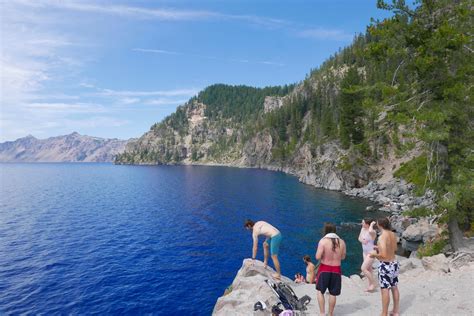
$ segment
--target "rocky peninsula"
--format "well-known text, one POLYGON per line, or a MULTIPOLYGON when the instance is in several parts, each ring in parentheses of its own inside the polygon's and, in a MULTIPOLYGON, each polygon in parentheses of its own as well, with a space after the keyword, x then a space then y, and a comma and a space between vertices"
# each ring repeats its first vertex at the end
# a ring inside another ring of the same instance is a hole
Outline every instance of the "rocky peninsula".
MULTIPOLYGON (((401 265, 401 270, 399 287, 401 296, 401 315, 470 315, 474 314, 474 300, 472 300, 472 285, 474 281, 474 253, 470 251, 470 254, 464 253, 459 257, 453 256, 447 257, 443 254, 421 259, 399 257, 401 265)), ((256 261, 253 266, 250 259, 245 259, 233 282, 224 295, 217 300, 213 313, 214 316, 241 315, 271 315, 271 306, 277 303, 277 298, 264 281, 269 278, 274 271, 270 268, 264 269, 262 262, 256 261), (255 312, 253 306, 259 299, 267 304, 267 310, 255 312)), ((363 292, 367 283, 358 275, 351 276, 343 276, 342 283, 342 292, 338 299, 335 311, 336 315, 378 315, 381 310, 380 292, 370 293, 363 292)), ((312 298, 305 315, 316 315, 320 312, 317 304, 315 287, 311 284, 298 284, 283 276, 282 281, 290 285, 298 297, 308 295, 312 298)))

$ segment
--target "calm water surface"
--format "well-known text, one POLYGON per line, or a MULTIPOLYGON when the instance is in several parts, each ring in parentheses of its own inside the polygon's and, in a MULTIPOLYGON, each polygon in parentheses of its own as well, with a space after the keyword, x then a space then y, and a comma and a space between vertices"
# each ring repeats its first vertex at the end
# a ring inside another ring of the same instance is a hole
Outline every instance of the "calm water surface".
MULTIPOLYGON (((314 256, 316 244, 321 235, 322 224, 328 220, 336 223, 359 222, 365 214, 368 201, 346 197, 340 193, 316 189, 298 182, 296 178, 284 174, 261 170, 218 167, 166 166, 116 166, 109 164, 0 164, 0 314, 38 313, 47 314, 137 314, 150 313, 160 315, 209 315, 217 299, 232 281, 244 258, 251 256, 251 236, 242 226, 246 218, 267 220, 280 229, 284 237, 280 251, 283 274, 290 276, 305 270, 301 258, 305 253, 314 256)), ((343 266, 343 273, 347 275, 360 272, 361 250, 357 238, 359 228, 342 225, 339 232, 348 244, 348 257, 343 266)), ((261 245, 258 256, 262 257, 261 245)))

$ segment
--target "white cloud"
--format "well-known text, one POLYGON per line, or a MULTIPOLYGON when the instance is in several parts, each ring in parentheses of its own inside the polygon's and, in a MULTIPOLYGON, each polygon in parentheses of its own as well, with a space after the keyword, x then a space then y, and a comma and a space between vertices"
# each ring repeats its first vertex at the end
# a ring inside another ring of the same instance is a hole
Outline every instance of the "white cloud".
POLYGON ((170 55, 184 55, 184 53, 177 52, 164 50, 158 49, 148 49, 138 48, 134 48, 133 51, 149 53, 165 54, 170 55))
POLYGON ((64 48, 73 44, 66 36, 55 31, 50 26, 51 21, 46 16, 17 7, 15 2, 2 2, 1 17, 2 22, 0 30, 1 44, 0 72, 1 90, 0 102, 3 110, 10 106, 16 106, 26 100, 31 98, 43 88, 45 83, 54 80, 55 74, 67 68, 81 64, 71 56, 64 55, 64 48))
POLYGON ((201 90, 194 88, 187 89, 179 89, 167 90, 145 91, 123 90, 101 89, 97 92, 93 94, 99 96, 123 97, 138 97, 161 96, 192 96, 197 94, 201 90))
POLYGON ((21 5, 30 7, 48 9, 52 8, 80 12, 104 14, 121 17, 126 17, 140 19, 154 19, 168 21, 185 21, 208 20, 231 20, 242 21, 270 28, 277 28, 289 24, 289 22, 278 19, 252 15, 242 15, 226 14, 219 12, 204 10, 188 10, 164 8, 151 8, 123 5, 112 5, 96 3, 73 1, 62 1, 42 0, 33 1, 17 0, 16 3, 21 5))
POLYGON ((189 100, 184 99, 180 99, 176 100, 165 98, 159 98, 157 99, 153 99, 149 100, 144 104, 149 105, 170 105, 183 104, 189 100))
POLYGON ((281 66, 285 66, 285 64, 284 63, 280 63, 271 61, 259 61, 261 62, 257 62, 259 63, 267 65, 278 66, 283 67, 281 66))
POLYGON ((140 98, 135 98, 125 97, 120 99, 119 98, 119 103, 127 105, 130 104, 134 104, 140 102, 140 98))
POLYGON ((202 19, 221 16, 221 14, 209 11, 201 10, 181 10, 157 8, 149 8, 120 5, 104 5, 86 2, 64 1, 58 1, 45 0, 41 1, 15 1, 19 4, 32 7, 41 8, 53 8, 67 10, 113 15, 121 17, 127 17, 143 19, 178 20, 191 20, 202 19))
POLYGON ((314 28, 312 29, 308 29, 299 31, 295 34, 300 37, 313 39, 324 40, 331 40, 344 41, 348 41, 352 39, 353 35, 347 33, 342 30, 332 29, 314 28))
POLYGON ((285 64, 277 62, 269 61, 251 61, 247 59, 223 58, 219 58, 215 56, 202 55, 198 54, 189 53, 172 51, 160 49, 152 49, 138 48, 134 48, 133 51, 145 53, 161 54, 170 55, 188 56, 193 57, 204 59, 208 59, 227 62, 243 63, 248 64, 248 63, 253 64, 259 64, 275 66, 285 66, 285 64))
POLYGON ((99 105, 88 103, 30 103, 25 105, 25 109, 35 111, 35 113, 41 111, 41 115, 48 114, 64 114, 68 115, 80 113, 88 113, 86 114, 95 113, 103 113, 108 111, 104 107, 99 105))

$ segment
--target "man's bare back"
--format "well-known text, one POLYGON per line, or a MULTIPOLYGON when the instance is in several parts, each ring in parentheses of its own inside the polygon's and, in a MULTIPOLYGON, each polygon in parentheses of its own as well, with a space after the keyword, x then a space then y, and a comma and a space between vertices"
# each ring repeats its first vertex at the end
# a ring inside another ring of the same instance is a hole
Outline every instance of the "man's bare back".
POLYGON ((259 237, 257 236, 262 235, 263 235, 267 237, 273 237, 281 232, 278 232, 280 231, 270 224, 264 221, 258 221, 254 224, 253 231, 253 235, 254 239, 259 237))
POLYGON ((341 239, 337 239, 339 246, 333 251, 333 243, 331 238, 324 238, 320 240, 316 257, 319 261, 320 259, 323 264, 334 266, 341 266, 341 260, 345 259, 346 251, 346 247, 345 242, 341 239))

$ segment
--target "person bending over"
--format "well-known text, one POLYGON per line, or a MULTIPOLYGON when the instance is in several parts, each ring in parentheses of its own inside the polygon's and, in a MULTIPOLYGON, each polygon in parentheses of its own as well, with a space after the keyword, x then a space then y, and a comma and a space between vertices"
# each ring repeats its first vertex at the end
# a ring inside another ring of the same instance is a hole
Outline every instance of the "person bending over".
POLYGON ((260 221, 254 222, 249 219, 245 221, 244 227, 252 232, 253 242, 252 255, 252 259, 255 260, 257 254, 258 246, 258 238, 261 234, 266 237, 265 241, 263 242, 264 256, 264 266, 266 267, 268 262, 268 258, 269 248, 276 272, 278 272, 272 276, 277 279, 281 279, 281 271, 280 264, 278 259, 279 249, 282 238, 282 236, 279 230, 270 224, 264 221, 260 221))
POLYGON ((317 298, 321 315, 325 315, 325 302, 324 293, 329 289, 329 315, 333 316, 336 303, 336 298, 341 292, 341 261, 345 259, 346 255, 346 247, 345 243, 336 233, 336 228, 334 224, 326 223, 324 227, 324 237, 319 242, 315 258, 320 261, 316 279, 317 298))
POLYGON ((382 232, 378 240, 378 244, 370 255, 373 258, 377 258, 380 262, 378 270, 378 280, 381 288, 382 308, 382 316, 387 316, 390 302, 390 295, 389 291, 391 291, 393 298, 393 309, 390 315, 397 316, 399 315, 399 302, 400 296, 398 288, 399 263, 396 260, 397 238, 395 234, 391 231, 391 227, 388 218, 382 218, 377 221, 378 226, 382 232))

